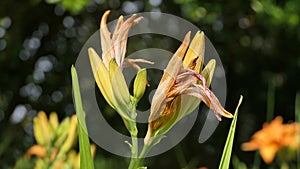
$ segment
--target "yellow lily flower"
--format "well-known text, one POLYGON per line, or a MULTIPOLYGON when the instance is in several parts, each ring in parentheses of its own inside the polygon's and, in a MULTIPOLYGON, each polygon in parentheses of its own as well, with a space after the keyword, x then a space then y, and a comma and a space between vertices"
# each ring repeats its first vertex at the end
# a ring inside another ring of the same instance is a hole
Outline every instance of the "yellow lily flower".
MULTIPOLYGON (((50 168, 71 168, 80 168, 79 165, 80 160, 79 153, 76 153, 72 148, 77 138, 77 116, 75 115, 65 118, 60 124, 58 118, 57 113, 51 112, 48 118, 44 111, 40 111, 37 115, 33 120, 34 137, 37 143, 29 148, 25 154, 25 159, 30 160, 33 155, 37 157, 35 165, 35 169, 41 169, 52 164, 50 168)), ((93 158, 95 154, 95 145, 92 144, 91 147, 93 158)))
POLYGON ((155 93, 152 100, 151 111, 149 119, 148 130, 145 139, 145 145, 151 145, 154 136, 165 134, 175 123, 191 112, 199 105, 200 101, 203 101, 207 106, 213 110, 217 118, 221 121, 221 115, 231 119, 234 116, 223 108, 215 95, 208 88, 211 82, 215 67, 215 60, 210 61, 203 70, 201 70, 204 55, 205 43, 204 33, 197 32, 190 45, 190 47, 188 47, 190 40, 190 32, 188 32, 183 42, 169 62, 165 70, 156 92, 155 93))
POLYGON ((126 125, 126 121, 130 120, 134 120, 136 117, 135 107, 138 101, 143 94, 145 90, 146 82, 146 78, 147 74, 145 69, 140 69, 140 67, 136 65, 136 62, 153 63, 142 59, 126 59, 125 57, 128 34, 129 30, 132 26, 140 21, 143 17, 138 17, 134 14, 126 20, 124 21, 122 16, 119 17, 116 27, 112 36, 108 29, 106 24, 108 15, 109 15, 110 11, 106 11, 102 17, 100 24, 100 33, 102 54, 102 58, 100 58, 96 51, 92 48, 88 48, 88 52, 91 64, 93 74, 96 82, 101 92, 108 104, 120 114, 126 125), (134 90, 134 96, 130 95, 126 82, 122 73, 122 68, 127 65, 131 65, 135 68, 139 70, 135 82, 139 83, 134 90))

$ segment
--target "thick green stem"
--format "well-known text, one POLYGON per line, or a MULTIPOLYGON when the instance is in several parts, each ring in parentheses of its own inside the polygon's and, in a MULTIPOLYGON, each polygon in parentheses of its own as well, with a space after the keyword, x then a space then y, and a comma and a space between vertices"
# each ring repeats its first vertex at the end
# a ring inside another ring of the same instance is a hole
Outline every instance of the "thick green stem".
POLYGON ((148 152, 150 150, 150 146, 144 145, 144 146, 140 154, 137 158, 131 158, 131 161, 129 166, 128 169, 137 169, 138 167, 142 167, 143 165, 143 161, 145 156, 148 152))
POLYGON ((135 168, 139 166, 137 166, 138 164, 138 156, 137 158, 138 150, 138 145, 137 138, 132 137, 132 142, 131 153, 132 151, 131 159, 128 169, 137 169, 135 168))
MULTIPOLYGON (((136 163, 136 162, 138 158, 138 151, 139 153, 138 144, 138 140, 137 136, 138 132, 137 128, 137 124, 135 120, 131 120, 133 121, 129 121, 129 129, 130 127, 129 131, 131 136, 132 143, 131 141, 131 159, 128 169, 136 169, 134 168, 136 163)), ((132 113, 136 113, 136 112, 135 108, 132 112, 132 113)), ((130 116, 135 117, 135 115, 133 114, 130 116)), ((136 107, 136 104, 134 104, 135 106, 133 107, 136 107)))

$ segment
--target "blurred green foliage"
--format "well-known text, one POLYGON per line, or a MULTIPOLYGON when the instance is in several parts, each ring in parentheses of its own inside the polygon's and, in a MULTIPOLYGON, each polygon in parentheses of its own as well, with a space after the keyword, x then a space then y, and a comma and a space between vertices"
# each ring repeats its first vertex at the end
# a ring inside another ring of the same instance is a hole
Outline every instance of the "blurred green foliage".
MULTIPOLYGON (((41 1, 37 0, 25 1, 0 0, 0 7, 0 148, 0 168, 10 168, 21 155, 34 143, 32 125, 32 120, 38 110, 66 112, 58 115, 60 119, 75 113, 72 99, 70 69, 84 43, 98 28, 100 17, 106 9, 112 9, 111 21, 121 14, 127 15, 134 12, 159 11, 176 15, 184 18, 192 22, 205 32, 215 46, 226 69, 228 92, 226 109, 234 111, 236 101, 241 93, 244 97, 244 103, 240 110, 233 153, 249 166, 253 163, 253 153, 240 152, 240 143, 247 141, 266 119, 266 111, 267 93, 269 84, 274 85, 275 97, 274 116, 281 115, 287 120, 294 120, 294 102, 296 94, 299 90, 300 60, 300 24, 299 20, 300 12, 300 3, 296 0, 286 0, 282 1, 266 0, 238 1, 230 0, 225 2, 219 0, 207 1, 185 0, 164 1, 158 0, 141 1, 101 0, 53 0, 41 1)), ((201 145, 197 141, 202 122, 197 123, 188 136, 180 143, 187 161, 192 163, 195 167, 206 166, 210 168, 217 168, 225 141, 230 121, 224 120, 209 140, 201 145)), ((182 168, 177 161, 174 150, 170 150, 169 152, 147 160, 149 168, 182 168)), ((97 154, 101 154, 99 166, 105 161, 113 164, 122 166, 124 159, 99 149, 97 154), (103 156, 110 160, 102 160, 103 156)), ((147 43, 151 47, 159 47, 160 43, 151 38, 143 37, 142 41, 147 43)), ((129 51, 134 51, 143 46, 144 42, 134 45, 129 41, 129 51)), ((117 116, 111 116, 109 120, 114 124, 116 118, 119 123, 117 116)), ((266 164, 261 164, 263 168, 266 164)))
POLYGON ((91 0, 46 0, 47 3, 52 4, 58 4, 62 5, 65 9, 69 11, 74 15, 78 14, 81 11, 87 6, 90 1, 91 0))

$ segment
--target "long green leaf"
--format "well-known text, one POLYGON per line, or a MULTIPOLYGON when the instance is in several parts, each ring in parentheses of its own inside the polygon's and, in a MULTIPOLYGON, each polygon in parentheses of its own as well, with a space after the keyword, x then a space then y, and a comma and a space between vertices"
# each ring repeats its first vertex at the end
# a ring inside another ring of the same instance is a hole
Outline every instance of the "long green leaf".
POLYGON ((234 138, 235 131, 237 119, 238 114, 238 110, 242 102, 243 98, 243 96, 241 96, 239 100, 239 102, 237 107, 235 111, 234 117, 232 121, 228 135, 225 146, 223 152, 219 167, 219 169, 229 169, 229 166, 231 157, 232 149, 234 138))
POLYGON ((94 169, 93 159, 91 153, 89 138, 87 132, 84 115, 84 110, 83 110, 81 98, 79 85, 78 78, 76 70, 74 66, 72 66, 71 71, 72 78, 73 92, 78 121, 78 132, 79 140, 80 160, 80 168, 83 169, 94 169))

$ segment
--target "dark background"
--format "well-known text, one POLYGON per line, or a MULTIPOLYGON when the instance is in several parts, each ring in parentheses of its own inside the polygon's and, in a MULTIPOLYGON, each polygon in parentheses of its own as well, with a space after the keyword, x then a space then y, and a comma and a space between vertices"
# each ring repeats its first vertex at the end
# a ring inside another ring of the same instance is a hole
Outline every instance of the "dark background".
MULTIPOLYGON (((233 154, 246 163, 249 167, 253 164, 254 152, 243 152, 239 149, 241 143, 249 140, 252 134, 261 127, 267 116, 267 104, 269 100, 269 111, 277 115, 282 115, 287 123, 294 120, 295 95, 299 91, 300 65, 300 3, 296 0, 285 0, 281 1, 263 0, 242 1, 232 0, 222 1, 218 0, 208 1, 184 0, 163 1, 159 0, 144 1, 94 0, 0 0, 0 168, 8 168, 13 167, 16 160, 22 156, 28 147, 34 144, 32 125, 32 119, 40 109, 47 112, 56 111, 61 119, 74 113, 72 100, 70 68, 75 62, 81 48, 85 42, 99 27, 99 19, 106 9, 112 10, 109 20, 114 20, 121 14, 126 15, 136 12, 160 11, 178 16, 190 21, 205 31, 218 52, 223 63, 226 73, 228 90, 226 109, 233 113, 240 95, 244 95, 244 99, 239 116, 233 154)), ((175 148, 161 155, 147 159, 146 163, 150 168, 182 168, 188 163, 192 167, 206 166, 210 168, 217 168, 219 163, 231 120, 224 119, 219 125, 216 131, 209 140, 202 144, 198 143, 199 130, 196 125, 186 138, 175 148)), ((98 147, 96 163, 106 162, 106 166, 112 165, 116 168, 126 168, 123 161, 129 160, 111 154, 98 147)), ((155 47, 160 47, 155 41, 151 41, 155 47)), ((133 42, 129 47, 129 51, 133 50, 133 42)), ((122 127, 122 123, 114 124, 122 127)), ((173 51, 176 47, 169 47, 173 51)))

